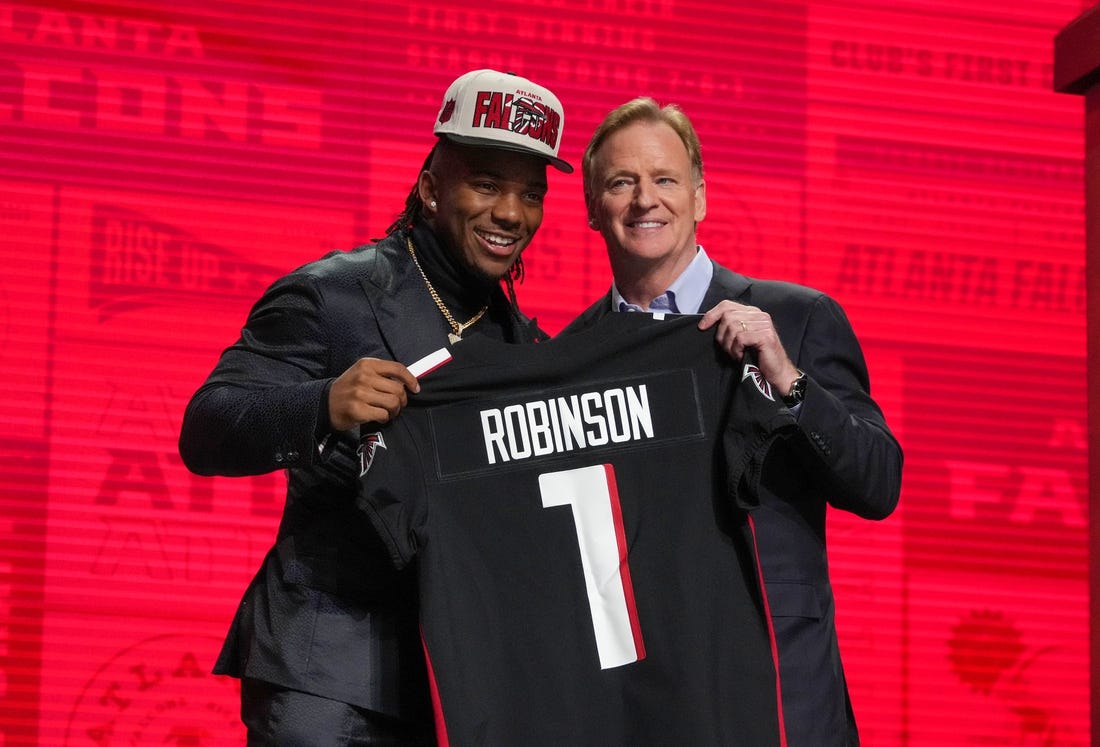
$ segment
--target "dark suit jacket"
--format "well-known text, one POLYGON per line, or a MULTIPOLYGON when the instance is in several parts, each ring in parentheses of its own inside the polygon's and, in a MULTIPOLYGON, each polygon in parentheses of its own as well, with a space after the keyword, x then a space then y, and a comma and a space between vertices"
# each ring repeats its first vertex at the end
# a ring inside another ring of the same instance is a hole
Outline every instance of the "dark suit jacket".
MULTIPOLYGON (((399 233, 376 244, 330 254, 277 280, 254 306, 238 341, 227 350, 187 406, 179 444, 184 463, 201 475, 253 475, 286 468, 289 489, 277 539, 242 599, 214 672, 254 678, 399 717, 430 720, 429 700, 418 633, 413 572, 395 573, 364 514, 355 505, 359 468, 355 430, 329 436, 322 451, 317 437, 331 381, 362 356, 390 359, 408 364, 445 345, 449 328, 429 295, 399 233)), ((486 324, 497 324, 508 341, 529 341, 539 334, 533 323, 517 315, 497 287, 486 324)), ((415 229, 414 240, 419 248, 435 240, 424 227, 415 229)))
MULTIPOLYGON (((882 412, 870 397, 868 374, 861 348, 841 306, 823 293, 795 284, 747 278, 714 263, 714 276, 699 311, 705 311, 727 298, 768 311, 790 358, 808 377, 806 396, 798 414, 799 430, 797 437, 774 447, 761 482, 761 505, 751 513, 778 646, 785 721, 790 747, 822 747, 859 745, 842 666, 835 627, 834 598, 829 578, 826 547, 826 505, 872 519, 886 518, 896 506, 901 488, 902 451, 886 424, 882 412)), ((586 327, 612 310, 609 293, 578 317, 563 333, 586 327)))

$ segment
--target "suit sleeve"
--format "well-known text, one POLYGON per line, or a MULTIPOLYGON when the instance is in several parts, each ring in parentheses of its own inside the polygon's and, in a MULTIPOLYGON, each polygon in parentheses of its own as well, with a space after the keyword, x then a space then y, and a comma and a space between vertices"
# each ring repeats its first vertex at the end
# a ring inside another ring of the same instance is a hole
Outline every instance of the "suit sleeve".
POLYGON ((811 454, 810 463, 831 488, 828 498, 831 505, 869 519, 882 519, 892 513, 900 497, 903 456, 901 448, 888 427, 881 410, 871 397, 868 371, 860 345, 845 313, 837 302, 821 294, 813 303, 802 338, 793 348, 799 351, 795 363, 808 377, 807 393, 798 416, 803 448, 811 454))
POLYGON ((428 493, 424 478, 424 465, 432 463, 431 456, 421 453, 420 444, 431 439, 415 437, 412 429, 419 414, 407 411, 401 417, 378 430, 361 429, 359 448, 360 465, 356 503, 359 509, 366 514, 386 549, 393 567, 400 571, 414 558, 423 542, 428 510, 428 493))
POLYGON ((340 322, 328 319, 324 298, 313 279, 305 273, 294 273, 275 282, 253 308, 237 342, 224 351, 211 374, 192 397, 185 411, 179 443, 180 454, 187 467, 197 474, 235 476, 260 474, 284 468, 308 465, 317 458, 318 446, 315 435, 322 401, 331 378, 329 329, 340 322))

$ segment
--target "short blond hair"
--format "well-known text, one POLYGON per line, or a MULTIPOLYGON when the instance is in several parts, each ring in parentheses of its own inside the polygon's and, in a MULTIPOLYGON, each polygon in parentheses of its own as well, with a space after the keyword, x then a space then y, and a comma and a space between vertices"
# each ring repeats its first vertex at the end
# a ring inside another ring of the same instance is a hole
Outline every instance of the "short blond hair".
POLYGON ((610 135, 636 122, 665 123, 675 131, 685 146, 691 163, 692 174, 697 183, 703 181, 703 166, 700 141, 691 121, 677 105, 671 104, 661 107, 652 97, 638 97, 619 106, 608 113, 597 127, 584 152, 582 159, 582 170, 584 190, 587 199, 594 195, 594 163, 596 153, 610 135))

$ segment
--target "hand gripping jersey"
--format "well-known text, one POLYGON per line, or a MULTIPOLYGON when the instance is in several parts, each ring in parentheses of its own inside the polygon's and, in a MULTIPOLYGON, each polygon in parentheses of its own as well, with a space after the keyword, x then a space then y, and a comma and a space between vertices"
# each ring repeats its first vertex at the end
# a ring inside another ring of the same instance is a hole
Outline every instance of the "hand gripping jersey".
POLYGON ((752 482, 772 439, 794 422, 753 368, 730 362, 693 315, 657 320, 647 314, 612 314, 585 332, 535 345, 507 345, 473 335, 452 347, 451 360, 421 378, 421 391, 384 431, 362 433, 360 504, 386 542, 396 566, 418 562, 422 633, 433 684, 440 743, 457 746, 708 745, 763 747, 780 744, 776 675, 744 509, 752 505, 752 482))

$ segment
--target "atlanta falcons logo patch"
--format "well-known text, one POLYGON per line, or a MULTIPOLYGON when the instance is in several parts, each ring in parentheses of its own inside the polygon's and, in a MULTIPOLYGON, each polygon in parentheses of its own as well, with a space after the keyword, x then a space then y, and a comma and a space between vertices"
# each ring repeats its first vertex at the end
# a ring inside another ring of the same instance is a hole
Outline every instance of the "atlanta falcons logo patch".
POLYGON ((381 432, 376 431, 372 433, 366 434, 361 438, 358 452, 360 459, 360 477, 364 476, 369 471, 375 458, 376 452, 379 447, 385 449, 386 445, 381 432))
POLYGON ((743 369, 742 382, 747 378, 751 378, 753 384, 758 391, 768 400, 775 401, 770 384, 755 364, 746 363, 743 369))

